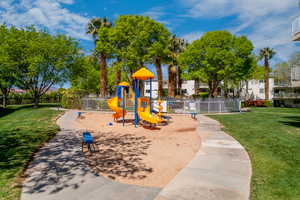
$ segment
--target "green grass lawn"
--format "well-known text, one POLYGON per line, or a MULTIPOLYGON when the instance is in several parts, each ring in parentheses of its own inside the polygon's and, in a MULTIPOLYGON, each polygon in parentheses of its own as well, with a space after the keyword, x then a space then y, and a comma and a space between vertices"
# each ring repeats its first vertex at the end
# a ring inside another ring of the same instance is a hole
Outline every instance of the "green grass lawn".
POLYGON ((247 150, 251 158, 253 173, 251 188, 251 200, 300 200, 300 109, 278 108, 254 108, 248 113, 232 115, 226 115, 210 116, 213 118, 221 122, 224 126, 224 130, 240 142, 247 150))
POLYGON ((21 188, 17 187, 16 180, 32 156, 33 153, 38 149, 40 145, 47 141, 55 135, 59 129, 55 122, 55 118, 61 111, 52 110, 47 106, 42 106, 41 108, 35 109, 30 106, 11 106, 6 109, 0 108, 0 200, 14 200, 19 199, 21 188))

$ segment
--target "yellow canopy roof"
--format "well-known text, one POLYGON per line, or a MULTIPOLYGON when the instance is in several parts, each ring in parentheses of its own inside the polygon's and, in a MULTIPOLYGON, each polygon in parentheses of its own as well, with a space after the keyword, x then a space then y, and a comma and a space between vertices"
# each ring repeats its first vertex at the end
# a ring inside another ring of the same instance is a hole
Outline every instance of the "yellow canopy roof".
POLYGON ((128 87, 130 86, 130 84, 126 82, 122 82, 117 85, 121 86, 128 87))
POLYGON ((132 78, 136 79, 141 80, 153 79, 154 78, 154 74, 147 69, 145 68, 141 68, 141 69, 135 72, 132 76, 132 78))

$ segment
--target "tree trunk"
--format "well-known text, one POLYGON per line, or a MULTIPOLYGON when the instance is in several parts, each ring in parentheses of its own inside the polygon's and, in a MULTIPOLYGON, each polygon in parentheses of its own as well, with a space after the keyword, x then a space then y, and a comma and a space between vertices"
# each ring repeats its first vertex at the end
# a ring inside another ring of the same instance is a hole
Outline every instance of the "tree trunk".
POLYGON ((116 73, 116 82, 118 85, 121 81, 121 70, 122 70, 120 66, 119 65, 121 62, 121 60, 118 56, 117 61, 118 65, 116 66, 118 67, 116 73))
POLYGON ((219 84, 219 82, 217 81, 209 81, 208 86, 209 84, 209 96, 212 97, 216 97, 218 95, 218 91, 217 91, 219 84))
POLYGON ((176 81, 175 82, 176 78, 176 70, 173 68, 175 68, 171 63, 168 67, 168 96, 171 97, 175 97, 176 81))
POLYGON ((248 100, 249 96, 249 83, 247 79, 246 82, 246 95, 245 100, 248 100))
POLYGON ((3 108, 6 108, 7 104, 7 98, 5 94, 3 94, 3 108))
POLYGON ((3 108, 6 108, 7 104, 7 95, 8 97, 7 93, 3 93, 3 108))
POLYGON ((239 83, 237 88, 238 90, 237 89, 237 93, 236 97, 239 98, 241 97, 241 90, 242 86, 241 88, 241 83, 239 83))
POLYGON ((39 104, 40 97, 35 91, 34 98, 34 108, 38 108, 39 104))
POLYGON ((10 89, 6 88, 2 88, 1 91, 3 95, 3 100, 2 104, 3 108, 6 108, 7 104, 8 94, 9 96, 10 89))
POLYGON ((265 73, 264 78, 265 80, 264 79, 265 88, 265 100, 269 100, 269 61, 267 57, 265 57, 264 62, 265 71, 264 69, 265 73))
POLYGON ((100 53, 100 97, 104 97, 103 98, 107 96, 107 73, 106 64, 107 66, 106 61, 106 55, 102 53, 100 53))
POLYGON ((228 98, 228 93, 229 93, 227 81, 224 81, 224 97, 227 98, 228 98))
POLYGON ((158 81, 158 96, 161 97, 163 96, 163 78, 161 64, 161 60, 160 58, 156 58, 155 63, 157 73, 158 81))
POLYGON ((183 81, 181 75, 181 69, 182 68, 178 67, 177 72, 177 95, 181 96, 182 94, 182 83, 183 81))

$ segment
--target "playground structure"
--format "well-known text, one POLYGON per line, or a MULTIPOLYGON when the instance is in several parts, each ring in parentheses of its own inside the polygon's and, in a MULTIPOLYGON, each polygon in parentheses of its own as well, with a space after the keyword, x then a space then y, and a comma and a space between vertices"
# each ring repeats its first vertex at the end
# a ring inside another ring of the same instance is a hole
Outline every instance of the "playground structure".
POLYGON ((125 109, 125 105, 126 93, 125 89, 129 87, 129 85, 127 82, 123 82, 117 85, 116 96, 111 99, 108 100, 108 105, 112 111, 113 110, 115 112, 113 115, 114 121, 116 121, 120 118, 122 117, 123 122, 123 126, 125 122, 125 116, 127 113, 125 109), (122 100, 122 107, 123 108, 119 107, 119 102, 121 102, 122 100))
MULTIPOLYGON (((154 74, 145 68, 142 68, 136 72, 132 76, 134 83, 134 87, 133 85, 134 90, 133 94, 134 98, 132 99, 134 102, 134 123, 136 128, 140 121, 144 125, 146 124, 152 126, 150 127, 160 124, 164 123, 166 121, 162 117, 162 112, 161 114, 162 108, 160 99, 158 102, 159 104, 158 108, 159 112, 155 115, 152 106, 152 79, 154 78, 154 74), (141 97, 139 89, 139 81, 145 81, 150 79, 150 97, 141 97)), ((125 107, 125 101, 126 95, 125 88, 131 88, 127 82, 123 82, 117 85, 116 96, 108 100, 108 105, 110 109, 114 111, 113 117, 115 121, 122 117, 123 119, 123 124, 124 126, 126 112, 125 107), (118 103, 122 101, 122 106, 120 107, 118 103)))
POLYGON ((134 81, 135 101, 135 121, 134 119, 135 128, 139 123, 140 121, 142 121, 144 125, 146 123, 151 126, 155 126, 163 122, 166 122, 160 116, 153 114, 152 101, 152 79, 154 78, 154 74, 147 69, 146 68, 142 68, 136 72, 132 75, 132 77, 134 81), (150 97, 140 97, 139 85, 139 81, 147 81, 145 80, 150 80, 150 97))

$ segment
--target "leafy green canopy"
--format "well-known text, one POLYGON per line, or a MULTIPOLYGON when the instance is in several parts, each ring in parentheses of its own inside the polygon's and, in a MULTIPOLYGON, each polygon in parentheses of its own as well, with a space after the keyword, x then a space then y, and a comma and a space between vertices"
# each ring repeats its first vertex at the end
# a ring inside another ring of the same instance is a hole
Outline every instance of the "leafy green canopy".
POLYGON ((6 50, 8 55, 8 59, 14 66, 16 73, 16 80, 17 78, 16 87, 30 91, 35 100, 37 106, 40 97, 49 90, 52 86, 66 82, 68 80, 70 73, 70 69, 75 68, 76 60, 82 56, 78 47, 78 43, 71 38, 61 35, 52 36, 46 32, 37 30, 33 27, 22 29, 17 29, 12 27, 7 39, 8 46, 6 50))
POLYGON ((15 83, 16 79, 14 66, 14 62, 11 60, 8 51, 9 47, 10 49, 9 43, 11 32, 14 31, 14 28, 8 29, 5 25, 1 25, 0 28, 0 90, 2 94, 4 97, 3 105, 5 108, 6 104, 6 99, 9 94, 11 89, 15 83))
POLYGON ((72 68, 70 78, 71 86, 73 89, 84 90, 90 93, 98 94, 99 92, 99 72, 97 60, 95 57, 90 56, 86 56, 77 60, 76 68, 72 68))
POLYGON ((126 66, 131 73, 148 63, 154 63, 153 60, 157 57, 164 57, 169 53, 168 46, 170 38, 170 34, 168 30, 161 24, 149 18, 150 17, 131 15, 124 15, 119 17, 115 22, 115 26, 111 35, 112 40, 115 45, 116 49, 115 53, 122 58, 126 66))
POLYGON ((208 83, 212 94, 220 84, 223 81, 238 81, 242 80, 252 73, 256 65, 256 64, 253 54, 252 56, 253 46, 252 44, 245 36, 237 37, 226 31, 214 31, 207 33, 187 47, 187 49, 179 58, 183 68, 182 68, 186 78, 193 79, 198 79, 208 83))

